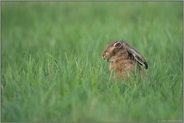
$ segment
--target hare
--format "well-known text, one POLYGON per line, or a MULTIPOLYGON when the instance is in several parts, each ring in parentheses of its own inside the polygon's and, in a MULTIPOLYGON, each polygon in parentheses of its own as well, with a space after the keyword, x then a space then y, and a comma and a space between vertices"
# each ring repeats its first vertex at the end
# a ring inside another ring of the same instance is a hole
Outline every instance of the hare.
POLYGON ((141 66, 143 66, 147 69, 148 69, 148 65, 146 61, 141 54, 130 46, 127 42, 123 41, 124 40, 119 41, 115 40, 117 41, 111 41, 105 48, 102 52, 102 57, 105 61, 105 58, 109 63, 110 61, 109 71, 110 69, 111 73, 114 71, 121 77, 126 78, 130 75, 136 73, 140 73, 142 71, 141 66))

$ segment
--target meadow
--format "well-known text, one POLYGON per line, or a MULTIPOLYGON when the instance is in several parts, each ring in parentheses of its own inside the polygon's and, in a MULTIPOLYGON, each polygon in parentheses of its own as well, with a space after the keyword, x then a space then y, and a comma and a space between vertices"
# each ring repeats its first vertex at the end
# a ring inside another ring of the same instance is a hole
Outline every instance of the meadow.
POLYGON ((182 16, 182 2, 1 2, 2 14, 1 45, 2 51, 1 56, 2 60, 1 81, 1 122, 84 122, 126 122, 130 121, 135 122, 182 122, 183 86, 182 77, 183 73, 182 66, 182 33, 183 29, 182 16), (146 74, 142 80, 137 80, 124 81, 120 78, 115 80, 110 78, 109 64, 101 58, 101 53, 105 46, 112 40, 125 40, 143 55, 149 65, 148 70, 145 70, 146 74))

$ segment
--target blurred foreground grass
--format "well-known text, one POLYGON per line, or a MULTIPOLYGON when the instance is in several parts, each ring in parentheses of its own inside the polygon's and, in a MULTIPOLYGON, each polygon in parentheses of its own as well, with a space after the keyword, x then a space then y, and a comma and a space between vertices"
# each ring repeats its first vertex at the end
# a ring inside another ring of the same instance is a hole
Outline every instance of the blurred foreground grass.
POLYGON ((2 100, 2 121, 12 121, 17 122, 24 121, 49 121, 61 122, 72 121, 98 121, 105 122, 109 121, 116 122, 135 121, 139 122, 144 121, 182 121, 182 77, 183 73, 182 68, 182 2, 2 2, 2 80, 1 84, 2 100), (144 80, 140 81, 123 82, 122 80, 109 80, 108 63, 101 59, 101 52, 106 45, 112 40, 126 40, 129 44, 140 52, 148 62, 149 68, 144 80))

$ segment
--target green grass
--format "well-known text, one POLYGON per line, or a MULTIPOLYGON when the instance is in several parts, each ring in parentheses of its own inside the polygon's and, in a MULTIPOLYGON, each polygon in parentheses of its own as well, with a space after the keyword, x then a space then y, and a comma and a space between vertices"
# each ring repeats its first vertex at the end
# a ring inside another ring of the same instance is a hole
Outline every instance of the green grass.
POLYGON ((154 122, 161 121, 182 121, 182 104, 183 100, 182 93, 182 77, 183 73, 182 68, 182 2, 2 2, 2 57, 1 106, 1 110, 2 121, 12 121, 16 122, 35 121, 61 122, 74 121, 80 122, 85 121, 103 122, 107 121, 118 122, 132 121, 136 122, 150 121, 154 122), (105 46, 112 40, 121 40, 124 39, 133 47, 141 53, 147 61, 149 66, 144 79, 140 81, 131 79, 128 83, 120 79, 113 80, 109 78, 108 63, 101 59, 101 53, 105 46))

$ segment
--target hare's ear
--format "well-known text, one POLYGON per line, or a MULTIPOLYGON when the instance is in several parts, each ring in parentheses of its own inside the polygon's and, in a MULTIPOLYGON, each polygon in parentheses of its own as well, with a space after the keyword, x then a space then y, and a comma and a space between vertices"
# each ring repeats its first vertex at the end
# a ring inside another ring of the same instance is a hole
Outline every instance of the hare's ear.
POLYGON ((142 57, 141 54, 131 47, 129 47, 128 50, 128 52, 132 54, 136 61, 141 65, 142 65, 147 69, 148 69, 148 65, 144 58, 143 59, 143 55, 142 57))

